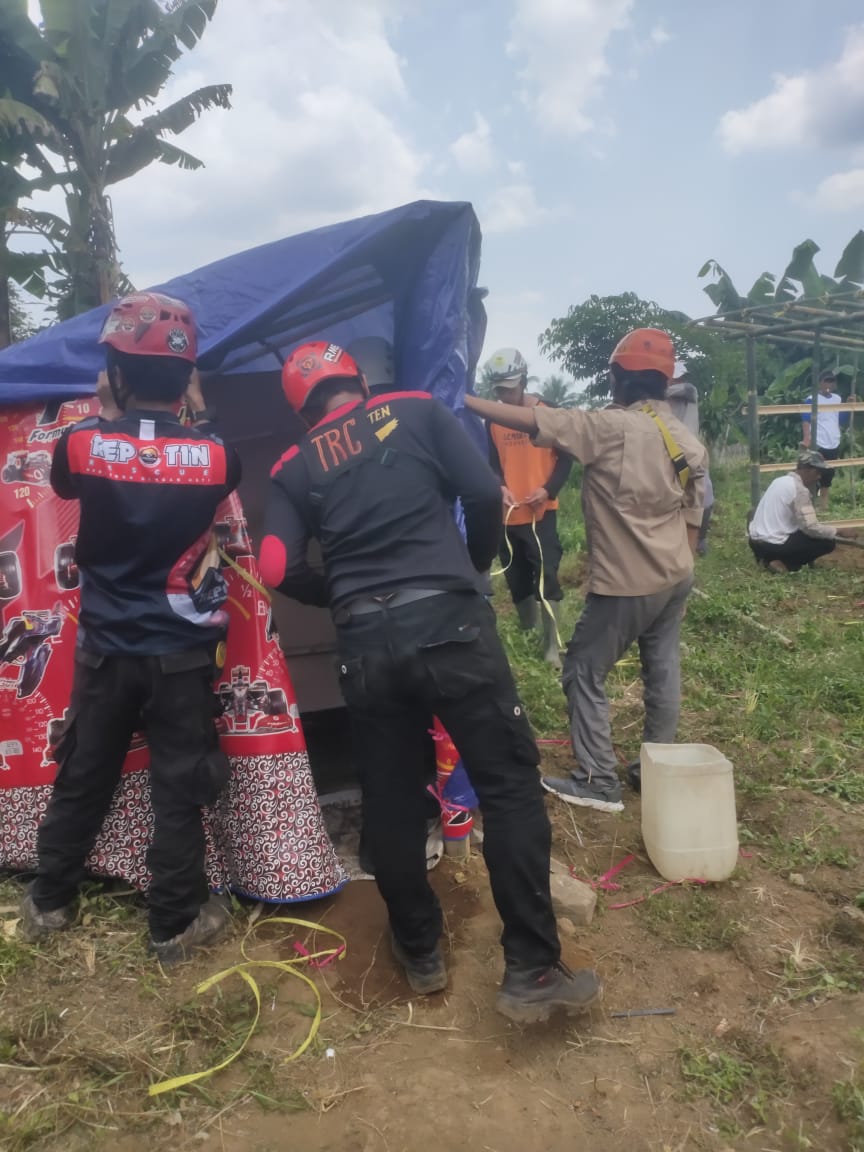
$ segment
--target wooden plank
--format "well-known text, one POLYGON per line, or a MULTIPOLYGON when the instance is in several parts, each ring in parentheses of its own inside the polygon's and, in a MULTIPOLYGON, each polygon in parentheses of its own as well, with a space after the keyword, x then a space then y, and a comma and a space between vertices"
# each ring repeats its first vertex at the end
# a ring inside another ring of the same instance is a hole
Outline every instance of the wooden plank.
MULTIPOLYGON (((826 462, 827 466, 833 469, 847 467, 864 467, 864 457, 858 457, 854 458, 843 458, 826 462)), ((760 464, 759 468, 761 472, 776 472, 793 470, 796 466, 796 460, 787 462, 760 464)))
MULTIPOLYGON (((788 404, 786 405, 767 405, 758 407, 758 416, 764 416, 799 414, 811 413, 811 404, 788 404)), ((864 411, 864 402, 858 401, 856 402, 845 402, 835 405, 831 405, 831 411, 838 412, 853 412, 864 411)), ((742 407, 741 411, 744 415, 748 411, 747 407, 742 407)))
POLYGON ((825 521, 820 521, 823 523, 829 523, 839 530, 839 529, 850 528, 864 528, 864 519, 852 519, 825 521))

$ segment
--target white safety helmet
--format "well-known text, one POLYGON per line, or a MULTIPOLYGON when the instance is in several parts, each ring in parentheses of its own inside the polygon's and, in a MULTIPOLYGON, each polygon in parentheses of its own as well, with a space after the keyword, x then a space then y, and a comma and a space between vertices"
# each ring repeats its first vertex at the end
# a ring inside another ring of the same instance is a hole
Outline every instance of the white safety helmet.
POLYGON ((383 337, 376 336, 360 337, 349 345, 346 350, 356 363, 365 377, 367 385, 371 391, 378 389, 392 387, 395 383, 394 349, 392 344, 383 337))
POLYGON ((487 375, 490 383, 494 386, 514 387, 527 381, 527 363, 519 350, 512 347, 497 350, 489 359, 484 367, 484 371, 487 375))

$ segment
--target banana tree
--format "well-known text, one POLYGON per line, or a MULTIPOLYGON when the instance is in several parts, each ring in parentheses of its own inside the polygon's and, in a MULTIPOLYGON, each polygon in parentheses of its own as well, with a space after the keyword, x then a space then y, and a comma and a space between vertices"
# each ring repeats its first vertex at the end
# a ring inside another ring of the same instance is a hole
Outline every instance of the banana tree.
POLYGON ((712 274, 715 280, 703 288, 720 314, 756 306, 787 303, 798 298, 813 300, 851 291, 864 285, 864 231, 859 230, 846 246, 835 268, 834 277, 821 274, 815 266, 814 258, 821 248, 810 239, 804 241, 793 250, 792 258, 781 276, 777 277, 768 272, 762 273, 745 296, 739 293, 727 271, 714 259, 707 260, 698 273, 700 279, 712 274))
POLYGON ((108 188, 156 161, 190 169, 201 168, 202 162, 164 138, 186 130, 205 110, 230 107, 231 85, 221 83, 200 88, 159 110, 140 116, 140 109, 151 107, 170 77, 175 60, 197 43, 216 10, 217 0, 178 0, 167 8, 152 0, 40 0, 41 22, 35 24, 28 16, 26 0, 0 0, 0 56, 6 93, 0 93, 0 141, 26 129, 33 136, 42 164, 50 167, 65 194, 69 231, 63 251, 66 284, 57 308, 61 319, 113 298, 120 286, 120 271, 108 188))

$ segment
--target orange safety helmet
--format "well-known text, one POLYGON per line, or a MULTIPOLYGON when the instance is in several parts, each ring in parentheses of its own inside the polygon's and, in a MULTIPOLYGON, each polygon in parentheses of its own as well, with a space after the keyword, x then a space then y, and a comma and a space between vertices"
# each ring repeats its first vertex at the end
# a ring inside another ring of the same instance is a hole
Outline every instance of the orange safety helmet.
POLYGON ((327 381, 336 378, 354 378, 361 384, 365 397, 370 394, 364 378, 355 360, 339 346, 325 341, 305 343, 295 349, 284 363, 282 371, 282 386, 285 397, 294 411, 300 414, 309 402, 317 388, 327 381))
POLYGON ((609 365, 618 364, 625 372, 637 372, 652 370, 662 373, 668 380, 674 376, 676 359, 674 346, 671 337, 664 331, 654 328, 638 328, 628 333, 616 346, 609 359, 609 365))

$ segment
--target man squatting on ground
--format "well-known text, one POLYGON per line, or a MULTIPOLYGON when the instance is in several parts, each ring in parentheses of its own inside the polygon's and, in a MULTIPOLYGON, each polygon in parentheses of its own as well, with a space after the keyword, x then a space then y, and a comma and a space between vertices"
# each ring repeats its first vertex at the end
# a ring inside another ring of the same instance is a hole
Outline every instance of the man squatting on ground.
POLYGON ((196 355, 195 321, 185 303, 159 294, 135 294, 117 302, 109 314, 99 341, 106 345, 106 376, 100 377, 101 414, 72 425, 56 443, 50 482, 59 498, 81 503, 75 557, 81 573, 80 611, 72 695, 65 731, 54 752, 59 767, 48 808, 38 830, 38 873, 22 903, 22 932, 32 941, 70 925, 86 861, 110 807, 133 733, 142 730, 150 748, 150 784, 155 827, 147 859, 152 878, 148 894, 150 949, 165 964, 182 959, 194 948, 216 941, 228 926, 227 908, 209 897, 201 809, 214 803, 229 777, 229 764, 216 738, 212 685, 217 651, 226 634, 225 585, 206 562, 216 509, 240 482, 240 460, 213 431, 193 369, 196 355), (182 426, 174 412, 185 393, 194 426, 182 426))
MULTIPOLYGON (((680 622, 693 579, 693 556, 701 523, 707 453, 700 441, 675 419, 664 400, 667 382, 674 372, 675 354, 670 336, 656 329, 637 329, 625 336, 609 358, 613 406, 596 412, 507 406, 468 396, 465 405, 488 421, 526 432, 538 443, 572 455, 585 465, 582 496, 589 562, 588 595, 565 656, 562 683, 568 702, 571 741, 577 765, 568 779, 543 778, 543 786, 566 802, 606 811, 620 811, 623 807, 611 735, 605 681, 612 668, 634 642, 638 642, 644 690, 644 742, 675 741, 680 707, 680 622)), ((630 766, 631 784, 639 787, 638 763, 630 766)))
POLYGON ((431 993, 446 987, 447 975, 440 947, 442 912, 427 877, 424 772, 432 716, 438 716, 459 749, 484 815, 484 857, 496 905, 503 922, 504 979, 495 1004, 509 1018, 525 1022, 546 1019, 554 1008, 583 1010, 599 996, 600 984, 593 970, 569 971, 562 963, 550 892, 551 833, 538 777, 539 754, 497 634, 494 613, 482 595, 480 573, 487 572, 498 550, 501 522, 500 483, 453 414, 425 393, 391 392, 372 397, 354 359, 336 345, 318 342, 296 348, 283 367, 283 387, 288 402, 310 431, 276 463, 259 567, 266 583, 303 603, 330 607, 336 629, 342 688, 351 720, 353 745, 363 796, 363 822, 376 882, 388 909, 394 954, 416 993, 431 993), (311 538, 320 540, 324 573, 310 567, 306 552, 311 538), (457 498, 463 503, 466 539, 460 535, 452 512, 457 498))
MULTIPOLYGON (((537 446, 525 432, 509 429, 490 423, 488 427, 490 464, 501 480, 505 519, 505 536, 499 556, 522 630, 529 631, 538 625, 538 607, 542 626, 544 659, 560 670, 557 630, 558 610, 564 596, 557 577, 563 552, 557 530, 558 493, 566 482, 572 467, 572 458, 550 448, 537 446)), ((503 403, 528 408, 544 404, 540 398, 527 393, 527 362, 516 348, 505 348, 494 353, 485 366, 497 398, 503 403)))
POLYGON ((827 463, 819 452, 808 450, 799 454, 795 470, 772 481, 761 498, 748 527, 750 547, 758 563, 776 573, 794 572, 835 550, 836 527, 819 523, 811 498, 811 491, 819 485, 827 463))

